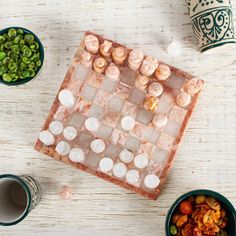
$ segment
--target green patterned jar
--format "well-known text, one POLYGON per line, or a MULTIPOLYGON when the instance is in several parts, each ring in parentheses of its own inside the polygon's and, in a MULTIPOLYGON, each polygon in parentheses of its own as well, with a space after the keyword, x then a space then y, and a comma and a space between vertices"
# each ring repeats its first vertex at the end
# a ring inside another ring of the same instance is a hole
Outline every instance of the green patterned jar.
POLYGON ((231 0, 186 0, 187 4, 188 4, 190 16, 193 27, 194 32, 199 42, 199 45, 201 52, 205 52, 211 49, 218 48, 218 47, 236 43, 236 38, 234 30, 233 19, 232 7, 230 1, 231 0))

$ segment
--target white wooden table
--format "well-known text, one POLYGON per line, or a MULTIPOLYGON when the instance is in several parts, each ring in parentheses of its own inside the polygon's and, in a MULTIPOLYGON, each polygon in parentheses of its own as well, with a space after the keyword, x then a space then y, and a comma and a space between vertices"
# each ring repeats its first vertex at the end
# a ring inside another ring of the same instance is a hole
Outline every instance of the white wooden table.
MULTIPOLYGON (((223 51, 217 55, 201 55, 197 49, 197 44, 193 33, 184 1, 174 0, 131 0, 127 1, 117 0, 40 0, 0 0, 0 29, 9 26, 22 26, 30 29, 40 37, 45 47, 45 64, 42 72, 37 79, 23 86, 13 87, 0 86, 0 173, 30 174, 40 181, 43 189, 43 198, 39 206, 31 212, 29 217, 17 226, 0 229, 0 236, 17 235, 71 235, 126 235, 164 236, 164 224, 167 211, 174 200, 181 194, 192 189, 203 188, 209 188, 220 192, 227 196, 236 206, 236 62, 235 51, 223 51), (135 194, 63 164, 36 152, 33 148, 34 143, 47 115, 53 100, 84 31, 90 29, 132 47, 140 47, 143 51, 200 77, 206 81, 206 85, 196 110, 185 135, 163 193, 156 202, 147 200, 135 194), (175 58, 170 58, 166 52, 166 47, 173 38, 180 41, 183 47, 181 55, 175 58), (73 201, 63 201, 59 199, 58 192, 63 184, 67 184, 74 189, 73 201)), ((236 3, 233 8, 236 14, 236 3)))

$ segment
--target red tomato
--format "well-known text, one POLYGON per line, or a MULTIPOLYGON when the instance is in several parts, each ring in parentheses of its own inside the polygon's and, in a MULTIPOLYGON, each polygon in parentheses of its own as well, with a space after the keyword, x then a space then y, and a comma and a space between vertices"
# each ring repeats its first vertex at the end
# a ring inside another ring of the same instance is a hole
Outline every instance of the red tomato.
POLYGON ((180 203, 179 209, 181 214, 188 215, 192 214, 193 209, 192 206, 191 202, 187 200, 183 201, 180 203))

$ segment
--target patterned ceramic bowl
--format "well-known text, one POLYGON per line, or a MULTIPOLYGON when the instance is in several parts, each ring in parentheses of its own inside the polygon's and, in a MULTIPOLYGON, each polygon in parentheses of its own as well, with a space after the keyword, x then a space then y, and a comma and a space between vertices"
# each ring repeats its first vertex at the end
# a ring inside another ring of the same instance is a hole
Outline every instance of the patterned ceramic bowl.
POLYGON ((226 214, 228 217, 228 225, 225 230, 227 231, 228 235, 229 236, 235 236, 236 234, 236 211, 234 207, 228 199, 222 195, 216 192, 209 190, 201 189, 203 190, 194 190, 184 194, 181 196, 176 200, 168 211, 166 220, 165 227, 166 236, 173 236, 170 232, 170 225, 172 224, 171 220, 181 202, 192 196, 203 195, 215 198, 221 205, 226 210, 226 214))
POLYGON ((19 85, 27 83, 38 76, 42 68, 44 60, 44 49, 42 44, 38 37, 31 31, 22 27, 18 27, 12 26, 14 27, 9 27, 2 30, 0 30, 0 35, 2 35, 8 32, 8 30, 12 28, 18 30, 16 29, 20 29, 23 30, 24 34, 31 34, 33 35, 35 40, 39 45, 40 58, 41 64, 37 69, 35 72, 35 75, 32 77, 25 78, 23 79, 19 79, 13 82, 5 82, 0 75, 0 83, 5 84, 10 86, 19 85))

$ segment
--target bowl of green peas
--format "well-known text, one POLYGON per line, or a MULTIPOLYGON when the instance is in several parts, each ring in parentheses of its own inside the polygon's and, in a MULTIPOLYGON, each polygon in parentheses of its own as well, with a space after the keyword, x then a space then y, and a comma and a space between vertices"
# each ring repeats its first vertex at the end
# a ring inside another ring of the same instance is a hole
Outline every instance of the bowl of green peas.
POLYGON ((34 33, 27 29, 20 27, 10 27, 4 29, 0 31, 0 83, 8 85, 20 85, 26 83, 30 81, 38 75, 43 65, 44 59, 44 51, 42 43, 39 39, 34 33))

